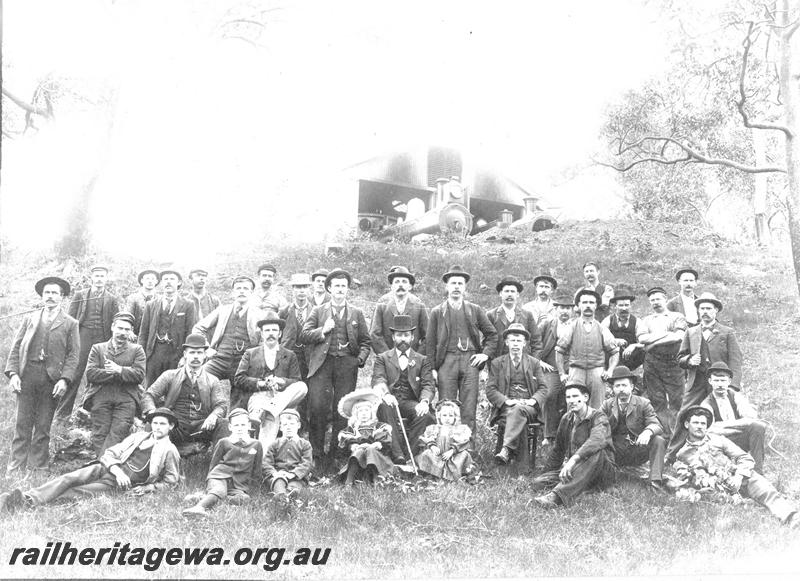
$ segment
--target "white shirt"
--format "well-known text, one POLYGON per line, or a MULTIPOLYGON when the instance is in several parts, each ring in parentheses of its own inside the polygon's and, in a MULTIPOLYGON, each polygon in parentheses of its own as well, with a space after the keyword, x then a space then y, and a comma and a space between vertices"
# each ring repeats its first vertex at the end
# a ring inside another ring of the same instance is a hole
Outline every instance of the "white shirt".
POLYGON ((688 297, 681 293, 680 297, 682 301, 686 319, 688 323, 692 323, 693 324, 698 322, 698 315, 697 311, 694 300, 695 301, 694 297, 688 297))
POLYGON ((277 346, 273 349, 268 348, 267 345, 264 345, 264 355, 267 366, 274 371, 276 364, 276 360, 278 348, 280 346, 277 346))
POLYGON ((507 321, 510 323, 515 321, 515 309, 508 309, 505 305, 501 305, 507 321))

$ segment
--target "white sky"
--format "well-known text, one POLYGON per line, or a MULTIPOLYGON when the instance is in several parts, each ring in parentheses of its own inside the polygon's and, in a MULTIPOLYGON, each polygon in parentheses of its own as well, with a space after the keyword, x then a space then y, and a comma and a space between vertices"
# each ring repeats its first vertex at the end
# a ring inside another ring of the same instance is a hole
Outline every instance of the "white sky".
MULTIPOLYGON (((213 247, 224 247, 264 228, 310 238, 338 226, 337 209, 343 206, 333 186, 340 168, 373 156, 422 144, 451 144, 484 165, 492 166, 574 214, 589 216, 615 209, 607 193, 614 189, 613 175, 597 171, 564 187, 555 188, 565 167, 584 165, 595 146, 605 104, 627 88, 636 86, 663 62, 661 33, 637 1, 548 3, 530 2, 263 2, 274 8, 258 49, 238 40, 221 40, 214 30, 231 1, 177 0, 169 2, 13 0, 5 2, 4 49, 6 87, 27 97, 39 79, 50 71, 73 77, 105 80, 118 88, 118 107, 110 134, 103 120, 87 115, 62 116, 35 135, 4 142, 2 183, 5 233, 18 241, 29 235, 32 218, 54 235, 64 228, 64 207, 92 174, 100 176, 89 218, 98 244, 108 250, 130 253, 135 239, 142 255, 165 260, 195 251, 183 242, 199 232, 214 233, 213 247), (48 212, 41 212, 43 198, 48 200, 48 212), (142 241, 157 238, 158 246, 142 241)), ((37 244, 49 243, 38 229, 37 244)))

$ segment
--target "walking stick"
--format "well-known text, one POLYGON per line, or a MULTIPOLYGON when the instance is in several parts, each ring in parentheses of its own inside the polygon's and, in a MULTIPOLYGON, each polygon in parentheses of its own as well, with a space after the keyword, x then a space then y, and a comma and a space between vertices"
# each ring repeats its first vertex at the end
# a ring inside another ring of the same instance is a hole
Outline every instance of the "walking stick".
POLYGON ((418 471, 411 448, 406 432, 403 422, 403 419, 400 412, 399 404, 395 402, 394 407, 397 414, 398 420, 399 425, 404 438, 405 443, 409 451, 411 464, 415 475, 419 475, 418 471))

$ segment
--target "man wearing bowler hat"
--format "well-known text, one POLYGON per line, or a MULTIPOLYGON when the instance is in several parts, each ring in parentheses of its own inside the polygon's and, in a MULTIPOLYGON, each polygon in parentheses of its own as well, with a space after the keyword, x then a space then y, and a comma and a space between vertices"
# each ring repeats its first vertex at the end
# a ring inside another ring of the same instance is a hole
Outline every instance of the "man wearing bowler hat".
POLYGON ((641 320, 631 313, 631 309, 635 296, 632 290, 621 285, 614 290, 614 295, 610 301, 614 311, 600 323, 608 329, 614 337, 621 354, 620 361, 632 371, 637 370, 644 363, 644 345, 638 343, 638 336, 645 332, 641 320))
POLYGON ((558 284, 555 278, 546 273, 542 273, 533 279, 534 291, 536 296, 533 300, 523 305, 522 308, 532 313, 537 325, 541 325, 545 320, 556 317, 556 307, 553 302, 552 297, 553 293, 557 290, 558 284))
POLYGON ((208 276, 208 271, 201 268, 195 268, 190 271, 188 276, 191 287, 185 296, 194 303, 197 318, 202 319, 208 315, 220 305, 220 299, 206 290, 206 284, 208 276))
POLYGON ((153 300, 148 303, 145 309, 137 342, 144 348, 147 357, 146 368, 146 383, 150 386, 164 371, 176 368, 181 357, 182 346, 196 321, 196 312, 193 302, 178 295, 178 291, 182 284, 182 275, 175 270, 165 270, 160 273, 162 295, 159 300, 153 300))
POLYGON ((331 271, 326 278, 326 290, 331 294, 331 301, 315 307, 306 321, 300 336, 301 342, 308 345, 309 387, 308 397, 309 419, 309 440, 312 445, 316 469, 321 471, 332 466, 337 448, 334 440, 326 456, 324 448, 326 430, 329 418, 333 419, 332 424, 333 434, 338 434, 346 425, 346 420, 337 413, 339 400, 355 389, 359 368, 364 366, 370 354, 370 341, 369 332, 363 312, 348 302, 347 297, 353 278, 348 271, 338 268, 331 271))
POLYGON ((539 325, 543 343, 540 359, 540 365, 548 391, 542 414, 544 424, 543 445, 547 446, 554 440, 558 424, 566 409, 564 394, 564 388, 561 378, 561 373, 557 359, 556 348, 559 338, 566 334, 573 316, 575 307, 572 295, 561 290, 552 298, 555 309, 555 317, 546 319, 539 325))
MULTIPOLYGON (((495 457, 499 463, 506 464, 517 452, 520 436, 527 435, 527 425, 541 416, 548 392, 539 360, 529 354, 527 344, 530 339, 530 333, 524 325, 519 323, 512 323, 503 332, 503 339, 508 353, 495 358, 490 361, 488 379, 486 385, 486 397, 493 407, 490 418, 490 425, 498 424, 503 427, 503 440, 501 448, 495 457)), ((527 436, 523 440, 527 446, 527 436)))
POLYGON ((142 396, 142 408, 145 415, 160 407, 168 408, 175 415, 176 421, 171 434, 172 441, 178 446, 183 448, 195 443, 215 443, 220 438, 229 435, 227 419, 228 402, 219 379, 206 371, 203 367, 205 361, 208 344, 204 337, 198 334, 190 334, 183 345, 183 364, 180 368, 167 370, 150 385, 142 396))
POLYGON ((79 381, 76 374, 80 349, 80 339, 77 321, 61 311, 62 300, 70 293, 70 285, 63 279, 56 277, 46 277, 35 283, 35 289, 42 299, 44 307, 26 315, 16 333, 9 353, 5 370, 12 393, 16 395, 16 423, 7 470, 12 471, 24 469, 47 469, 49 454, 50 429, 58 399, 63 396, 70 384, 79 381))
POLYGON ((666 441, 662 436, 663 430, 652 406, 648 400, 633 394, 634 386, 637 376, 623 364, 613 369, 610 379, 615 396, 604 401, 601 410, 608 417, 616 462, 616 466, 639 466, 649 460, 649 482, 654 489, 662 490, 664 456, 666 451, 666 441))
POLYGON ((678 270, 675 276, 680 288, 679 294, 668 301, 666 307, 668 310, 680 313, 684 316, 689 327, 696 326, 699 322, 699 317, 695 302, 697 298, 694 292, 699 275, 695 269, 689 267, 685 267, 678 270))
POLYGON ((70 303, 68 314, 79 322, 81 349, 74 382, 70 386, 60 400, 56 412, 56 422, 64 422, 71 416, 79 386, 84 374, 91 348, 94 344, 108 341, 111 337, 111 327, 113 318, 119 310, 118 298, 106 289, 108 270, 105 266, 94 266, 91 270, 91 288, 76 291, 70 303))
POLYGON ((403 266, 393 266, 387 276, 392 291, 385 300, 379 300, 376 306, 370 328, 371 346, 376 355, 390 350, 394 345, 392 337, 393 333, 390 328, 396 315, 405 315, 411 318, 415 330, 410 347, 416 351, 423 350, 428 321, 428 314, 426 306, 415 296, 411 294, 416 281, 415 275, 403 266))
POLYGON ((383 401, 377 409, 378 420, 388 424, 392 427, 392 452, 395 462, 401 463, 417 453, 418 440, 428 426, 437 423, 431 411, 430 405, 434 398, 436 388, 429 359, 420 353, 416 352, 412 346, 415 329, 414 319, 409 315, 395 315, 390 328, 392 336, 392 347, 377 355, 373 366, 372 385, 383 401), (410 449, 406 446, 397 411, 408 423, 408 441, 410 449))
POLYGON ((314 306, 310 299, 312 283, 311 277, 305 273, 296 273, 291 276, 289 283, 292 290, 292 302, 278 311, 278 316, 286 322, 282 331, 281 340, 281 346, 294 352, 297 357, 302 379, 306 382, 308 375, 308 366, 306 348, 300 341, 300 333, 314 306))
POLYGON ((151 269, 147 269, 140 272, 137 277, 140 288, 134 293, 129 296, 126 302, 126 311, 130 313, 134 316, 134 332, 137 337, 140 333, 140 329, 143 316, 146 305, 157 297, 156 287, 160 281, 160 272, 151 269))
POLYGON ((474 445, 475 429, 475 419, 478 397, 479 369, 496 353, 498 346, 498 333, 480 306, 465 300, 466 288, 471 276, 460 266, 453 266, 442 276, 447 296, 446 300, 431 310, 426 337, 426 353, 434 368, 434 378, 438 381, 439 399, 460 400, 462 420, 471 429, 474 445))
MULTIPOLYGON (((504 331, 512 324, 520 324, 527 330, 529 335, 526 345, 527 352, 538 359, 542 348, 541 336, 537 326, 536 320, 532 314, 519 306, 519 297, 524 288, 521 282, 516 276, 509 275, 504 277, 496 286, 501 302, 500 306, 492 308, 486 311, 487 317, 496 329, 499 337, 503 336, 504 331)), ((499 356, 508 352, 508 348, 504 341, 499 341, 495 356, 499 356)))

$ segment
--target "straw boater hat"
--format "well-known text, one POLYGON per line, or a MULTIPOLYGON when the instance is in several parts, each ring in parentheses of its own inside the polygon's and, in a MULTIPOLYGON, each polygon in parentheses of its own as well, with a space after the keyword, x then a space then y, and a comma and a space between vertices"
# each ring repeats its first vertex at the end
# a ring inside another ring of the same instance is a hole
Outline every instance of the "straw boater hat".
POLYGON ((530 334, 528 330, 522 324, 518 323, 511 323, 503 332, 503 337, 504 341, 509 334, 514 334, 523 335, 526 340, 530 340, 530 334))
POLYGON ((718 300, 714 294, 710 292, 703 292, 694 302, 696 308, 699 308, 700 304, 705 303, 709 303, 714 304, 718 311, 723 311, 723 306, 722 302, 718 300))
POLYGON ((377 407, 380 403, 380 398, 371 388, 359 388, 343 397, 339 402, 338 407, 338 411, 341 416, 349 419, 352 414, 353 407, 360 402, 365 402, 370 403, 373 407, 377 407))
POLYGON ((345 278, 348 282, 348 288, 352 285, 353 281, 352 276, 349 272, 341 268, 336 268, 329 272, 326 276, 325 282, 325 286, 326 290, 329 289, 331 281, 335 279, 345 278))
POLYGON ((694 275, 695 279, 699 279, 699 277, 698 273, 695 269, 688 267, 683 267, 677 271, 675 277, 676 281, 679 281, 681 276, 685 273, 690 273, 694 275))
POLYGON ((394 315, 392 326, 389 327, 389 330, 393 332, 401 332, 414 331, 417 327, 413 325, 413 318, 409 315, 394 315))
POLYGON ((611 303, 615 303, 620 300, 626 300, 635 301, 635 296, 632 290, 625 286, 621 285, 614 289, 614 296, 610 300, 611 303))
POLYGON ((275 324, 279 326, 279 329, 283 330, 285 326, 285 320, 279 318, 275 316, 271 316, 264 319, 260 320, 256 323, 256 327, 261 330, 263 326, 269 324, 275 324))
POLYGON ((688 408, 683 412, 678 420, 678 424, 681 425, 693 415, 704 415, 707 419, 708 423, 706 425, 710 427, 714 420, 713 412, 707 407, 700 405, 695 405, 688 408))
POLYGON ((390 270, 387 276, 389 284, 391 284, 394 278, 401 277, 407 278, 413 287, 416 281, 415 275, 410 272, 406 267, 400 266, 393 266, 390 270))
POLYGON ((582 288, 577 291, 574 298, 574 304, 575 306, 579 305, 580 300, 581 296, 586 295, 591 295, 595 297, 598 307, 601 303, 602 299, 600 295, 596 291, 586 288, 582 288))
POLYGON ((139 284, 142 285, 142 280, 145 275, 149 274, 153 274, 156 278, 159 283, 161 278, 160 272, 152 269, 145 269, 138 274, 137 279, 139 284))
POLYGON ((312 282, 312 277, 306 273, 295 273, 290 277, 289 286, 311 286, 312 282))
POLYGON ((506 275, 496 286, 496 290, 499 294, 505 286, 515 286, 518 292, 522 292, 524 288, 522 283, 518 277, 511 275, 506 275))
POLYGON ((533 278, 533 285, 535 286, 541 281, 545 281, 550 283, 554 292, 558 288, 558 284, 555 278, 547 274, 543 273, 533 278))
POLYGON ((466 272, 462 266, 458 265, 452 265, 449 270, 442 275, 443 282, 447 283, 449 279, 453 276, 460 276, 464 278, 465 282, 469 282, 470 278, 470 274, 466 272))
POLYGON ((71 289, 69 283, 65 280, 61 278, 53 276, 49 276, 41 279, 35 283, 35 291, 41 296, 46 285, 51 284, 57 284, 61 288, 63 296, 68 296, 71 289))
POLYGON ((174 413, 168 408, 164 407, 160 407, 155 409, 148 412, 145 419, 147 423, 151 422, 153 418, 161 416, 161 417, 165 417, 168 421, 174 425, 177 425, 178 420, 174 413))

